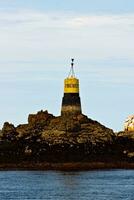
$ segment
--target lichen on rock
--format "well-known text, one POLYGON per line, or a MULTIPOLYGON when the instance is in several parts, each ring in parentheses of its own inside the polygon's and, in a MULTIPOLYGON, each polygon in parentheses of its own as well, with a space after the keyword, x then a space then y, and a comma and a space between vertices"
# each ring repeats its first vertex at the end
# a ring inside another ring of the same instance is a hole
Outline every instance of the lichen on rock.
POLYGON ((124 131, 131 132, 131 131, 134 132, 134 115, 132 115, 128 117, 127 118, 124 124, 124 131))

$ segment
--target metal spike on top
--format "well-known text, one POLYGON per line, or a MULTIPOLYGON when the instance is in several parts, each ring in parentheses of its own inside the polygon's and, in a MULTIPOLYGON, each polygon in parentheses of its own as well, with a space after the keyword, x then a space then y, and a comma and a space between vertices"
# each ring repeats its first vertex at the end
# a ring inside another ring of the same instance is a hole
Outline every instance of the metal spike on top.
POLYGON ((74 59, 72 57, 71 62, 72 60, 71 64, 71 68, 69 73, 69 77, 75 77, 74 66, 74 59))

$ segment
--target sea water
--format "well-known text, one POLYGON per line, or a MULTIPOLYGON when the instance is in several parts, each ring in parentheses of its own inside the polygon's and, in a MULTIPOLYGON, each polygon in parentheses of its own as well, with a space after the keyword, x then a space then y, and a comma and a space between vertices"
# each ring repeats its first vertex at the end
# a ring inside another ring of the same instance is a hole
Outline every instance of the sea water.
POLYGON ((102 171, 79 171, 74 172, 50 171, 0 171, 0 200, 6 200, 10 199, 15 200, 15 199, 26 200, 41 200, 39 199, 48 200, 134 200, 134 170, 104 170, 102 171))

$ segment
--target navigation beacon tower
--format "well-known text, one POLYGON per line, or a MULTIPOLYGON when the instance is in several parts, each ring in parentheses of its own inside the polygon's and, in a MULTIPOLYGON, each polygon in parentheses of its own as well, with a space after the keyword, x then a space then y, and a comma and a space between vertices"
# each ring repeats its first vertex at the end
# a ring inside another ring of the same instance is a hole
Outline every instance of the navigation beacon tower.
POLYGON ((79 79, 76 78, 74 71, 74 59, 72 59, 71 66, 71 68, 68 76, 64 81, 64 96, 62 102, 62 106, 61 113, 62 117, 64 115, 68 116, 66 115, 75 115, 82 114, 81 103, 81 102, 79 94, 79 79))

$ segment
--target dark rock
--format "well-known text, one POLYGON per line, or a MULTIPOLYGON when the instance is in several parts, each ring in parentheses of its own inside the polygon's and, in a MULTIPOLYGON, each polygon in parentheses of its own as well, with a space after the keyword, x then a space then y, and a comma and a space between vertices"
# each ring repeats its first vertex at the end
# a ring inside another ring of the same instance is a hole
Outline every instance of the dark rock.
POLYGON ((23 125, 19 125, 16 127, 16 131, 19 133, 19 137, 21 137, 29 132, 29 125, 27 124, 21 124, 23 125))
POLYGON ((51 119, 55 117, 53 115, 48 113, 48 111, 40 111, 36 114, 30 114, 28 117, 28 124, 31 126, 35 126, 33 127, 38 126, 44 126, 48 125, 51 119))
POLYGON ((87 116, 81 114, 73 116, 73 115, 67 116, 69 117, 63 116, 55 117, 51 114, 46 111, 41 111, 36 114, 29 115, 28 120, 28 124, 24 124, 20 125, 15 128, 12 124, 5 123, 2 130, 3 140, 6 141, 5 138, 9 139, 16 142, 12 143, 2 143, 1 148, 1 155, 4 155, 5 149, 4 151, 6 145, 10 149, 10 153, 16 154, 18 160, 25 160, 29 159, 34 160, 56 162, 60 160, 60 162, 69 161, 75 161, 95 159, 99 159, 103 158, 107 155, 107 159, 112 155, 116 138, 114 132, 110 129, 104 126, 98 122, 88 118, 87 116))
POLYGON ((117 136, 120 137, 122 137, 134 140, 134 131, 121 131, 123 132, 119 132, 117 136))
POLYGON ((10 122, 5 122, 3 128, 2 129, 2 133, 5 134, 10 133, 14 133, 16 130, 13 124, 8 123, 10 122))
POLYGON ((15 127, 14 126, 14 125, 7 122, 5 122, 3 126, 2 130, 0 134, 1 140, 5 140, 12 141, 16 140, 16 138, 18 134, 15 127))
POLYGON ((52 144, 66 143, 73 144, 90 143, 94 144, 99 143, 112 143, 113 139, 115 136, 112 130, 105 127, 99 123, 90 119, 83 115, 79 115, 77 116, 68 118, 58 117, 52 120, 51 121, 47 128, 43 131, 41 136, 43 140, 47 141, 52 144))

